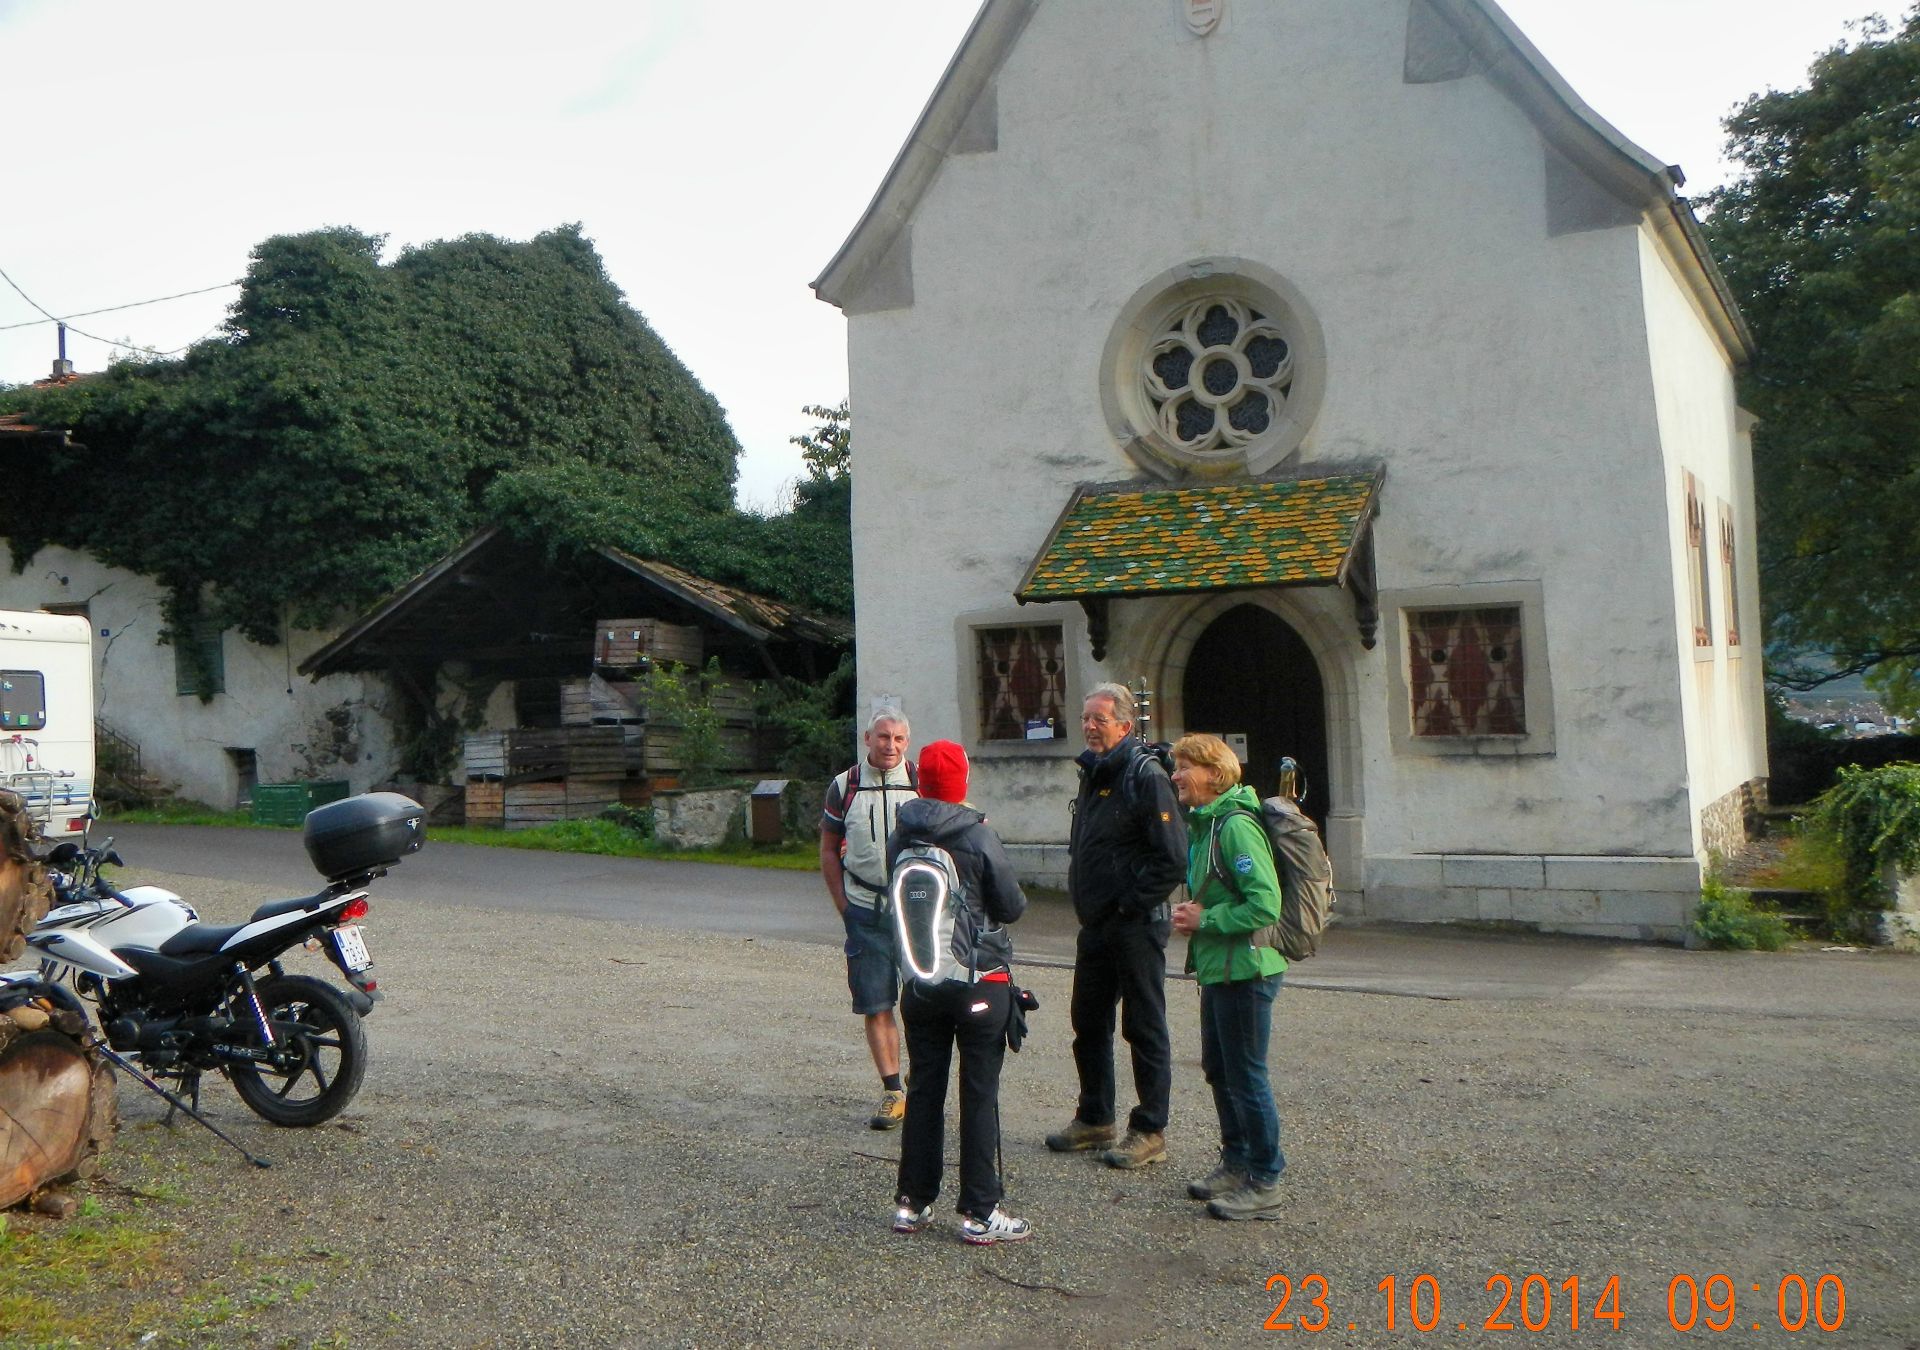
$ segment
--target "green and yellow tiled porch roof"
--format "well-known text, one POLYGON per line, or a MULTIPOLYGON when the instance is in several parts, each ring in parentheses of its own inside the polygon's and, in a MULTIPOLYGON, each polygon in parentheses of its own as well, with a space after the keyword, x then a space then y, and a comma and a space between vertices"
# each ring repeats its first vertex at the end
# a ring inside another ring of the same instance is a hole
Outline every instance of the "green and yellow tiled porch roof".
POLYGON ((1246 588, 1342 584, 1373 510, 1380 479, 1378 473, 1281 480, 1257 480, 1183 486, 1100 485, 1079 488, 1015 594, 1021 603, 1105 596, 1137 596, 1246 588))

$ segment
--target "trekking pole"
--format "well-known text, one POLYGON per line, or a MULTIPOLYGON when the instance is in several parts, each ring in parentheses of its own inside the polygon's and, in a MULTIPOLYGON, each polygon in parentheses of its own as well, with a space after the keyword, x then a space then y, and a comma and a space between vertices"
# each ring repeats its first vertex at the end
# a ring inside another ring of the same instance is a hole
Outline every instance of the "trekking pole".
POLYGON ((240 1153, 246 1160, 257 1168, 266 1169, 272 1166, 270 1161, 253 1154, 214 1125, 178 1096, 172 1093, 135 1065, 109 1048, 104 1041, 96 1041, 94 1045, 111 1063, 120 1068, 169 1103, 171 1107, 184 1113, 240 1153))

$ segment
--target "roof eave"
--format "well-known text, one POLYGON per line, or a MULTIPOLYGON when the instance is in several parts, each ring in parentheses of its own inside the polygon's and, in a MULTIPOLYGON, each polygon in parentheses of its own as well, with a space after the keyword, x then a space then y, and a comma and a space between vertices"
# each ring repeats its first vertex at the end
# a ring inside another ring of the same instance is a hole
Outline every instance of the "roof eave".
POLYGON ((947 155, 949 147, 982 90, 988 85, 1031 17, 1040 0, 985 0, 875 195, 843 245, 811 286, 820 299, 844 309, 862 277, 888 251, 905 226, 947 155))

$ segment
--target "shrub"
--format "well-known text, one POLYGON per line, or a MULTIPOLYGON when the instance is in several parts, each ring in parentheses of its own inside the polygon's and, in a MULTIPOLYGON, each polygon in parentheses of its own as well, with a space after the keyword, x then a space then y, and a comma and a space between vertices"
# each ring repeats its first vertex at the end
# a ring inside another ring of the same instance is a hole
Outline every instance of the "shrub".
POLYGON ((786 678, 761 683, 757 708, 762 724, 778 738, 777 768, 791 778, 808 781, 828 779, 846 767, 855 739, 855 723, 851 712, 855 665, 849 655, 823 680, 809 682, 786 678))
POLYGON ((1807 827, 1825 838, 1841 859, 1842 874, 1836 921, 1857 927, 1866 914, 1888 908, 1893 903, 1887 888, 1888 869, 1908 872, 1920 870, 1920 763, 1901 763, 1870 770, 1851 765, 1841 769, 1836 784, 1816 800, 1807 818, 1807 827))
POLYGON ((1778 915, 1755 906, 1748 891, 1727 886, 1716 877, 1709 876, 1702 885, 1701 899, 1693 915, 1692 932, 1701 945, 1722 949, 1778 951, 1791 940, 1790 929, 1778 915))

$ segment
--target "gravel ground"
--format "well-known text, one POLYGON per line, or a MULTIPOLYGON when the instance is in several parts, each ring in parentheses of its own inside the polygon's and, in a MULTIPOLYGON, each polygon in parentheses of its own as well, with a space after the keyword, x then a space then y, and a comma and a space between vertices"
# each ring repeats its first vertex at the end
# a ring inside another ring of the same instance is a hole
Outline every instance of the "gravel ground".
MULTIPOLYGON (((1176 1058, 1170 1164, 1127 1175, 1040 1144, 1074 1108, 1065 971, 1026 971, 1043 1004, 1025 1051, 1009 1058, 1001 1097, 1010 1208, 1035 1222, 1029 1243, 981 1250, 959 1243, 945 1197, 940 1228, 905 1239, 887 1230, 898 1136, 864 1129, 875 1089, 832 947, 379 901, 367 926, 386 999, 367 1023, 373 1058, 361 1095, 337 1123, 307 1132, 265 1127, 219 1082, 205 1096, 216 1121, 276 1164, 253 1171, 195 1127, 161 1130, 161 1104, 123 1083, 126 1128, 108 1166, 114 1188, 178 1188, 166 1210, 191 1269, 244 1287, 263 1270, 318 1284, 193 1334, 190 1343, 300 1346, 1195 1345, 1270 1342, 1281 1277, 1326 1280, 1324 1345, 1669 1345, 1668 1281, 1725 1273, 1739 1293, 1732 1343, 1920 1347, 1920 1289, 1910 1275, 1920 1204, 1920 999, 1902 1022, 1639 1011, 1636 1007, 1406 998, 1292 989, 1279 1001, 1272 1061, 1290 1162, 1285 1216, 1271 1223, 1219 1224, 1183 1195, 1184 1180, 1211 1167, 1212 1107, 1198 1068, 1197 999, 1190 984, 1170 987, 1176 1058), (1781 1332, 1773 1294, 1788 1272, 1845 1280, 1845 1325, 1835 1334, 1781 1332), (1523 1328, 1519 1290, 1538 1271, 1553 1288, 1544 1332, 1523 1328), (1427 1274, 1441 1291, 1437 1331, 1411 1331, 1410 1288, 1427 1274), (1620 1330, 1591 1318, 1610 1276, 1618 1276, 1620 1330), (1486 1328, 1504 1274, 1516 1290, 1504 1330, 1486 1328), (1385 1278, 1398 1281, 1397 1330, 1388 1330, 1385 1278), (1578 1331, 1564 1281, 1578 1276, 1578 1331)), ((210 922, 239 918, 264 892, 192 881, 191 894, 210 922)), ((1296 1293, 1278 1319, 1318 1324, 1314 1285, 1296 1293)), ((132 1316, 124 1343, 153 1330, 132 1316)))

